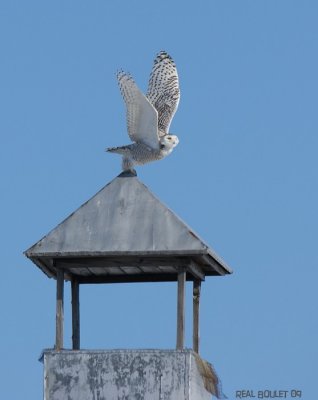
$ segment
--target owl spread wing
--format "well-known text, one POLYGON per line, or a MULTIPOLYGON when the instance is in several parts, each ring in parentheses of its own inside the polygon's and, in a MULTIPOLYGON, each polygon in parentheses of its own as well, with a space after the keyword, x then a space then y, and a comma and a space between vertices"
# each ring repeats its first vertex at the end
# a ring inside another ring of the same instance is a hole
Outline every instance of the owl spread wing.
POLYGON ((143 93, 139 89, 130 75, 122 71, 118 71, 117 77, 120 90, 126 105, 126 114, 128 134, 132 141, 144 143, 154 149, 160 149, 158 133, 158 114, 156 110, 143 93))
POLYGON ((176 66, 170 55, 163 51, 161 51, 155 59, 152 71, 150 76, 148 88, 147 97, 158 113, 158 125, 159 133, 162 137, 169 132, 169 128, 173 117, 177 109, 179 103, 180 97, 179 81, 176 66))

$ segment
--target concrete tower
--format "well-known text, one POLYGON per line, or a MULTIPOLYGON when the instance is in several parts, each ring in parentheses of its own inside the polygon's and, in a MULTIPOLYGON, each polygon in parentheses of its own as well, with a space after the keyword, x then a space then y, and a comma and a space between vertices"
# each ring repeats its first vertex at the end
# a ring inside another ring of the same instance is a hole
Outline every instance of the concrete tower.
POLYGON ((135 174, 123 172, 33 246, 24 253, 49 277, 56 279, 56 341, 54 349, 43 351, 44 373, 44 400, 156 400, 161 399, 186 400, 211 399, 211 394, 222 397, 217 377, 211 365, 199 357, 199 312, 201 283, 208 276, 226 275, 233 271, 182 221, 164 205, 140 182, 135 174), (177 334, 175 350, 82 350, 80 346, 80 285, 100 283, 144 282, 177 281, 177 334), (72 295, 72 349, 66 350, 63 345, 63 323, 64 281, 71 281, 72 295), (184 349, 185 302, 185 281, 193 281, 193 349, 184 349))

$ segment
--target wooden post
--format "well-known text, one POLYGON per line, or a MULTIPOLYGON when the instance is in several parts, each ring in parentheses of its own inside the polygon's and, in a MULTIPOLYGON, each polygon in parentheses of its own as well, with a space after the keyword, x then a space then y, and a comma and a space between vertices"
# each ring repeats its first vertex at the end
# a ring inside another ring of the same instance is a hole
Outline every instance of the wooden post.
POLYGON ((55 349, 59 351, 63 348, 63 334, 64 312, 64 270, 62 269, 57 269, 57 281, 56 300, 57 298, 56 307, 56 340, 55 349))
POLYGON ((197 353, 199 353, 199 313, 200 301, 201 281, 199 280, 194 280, 193 283, 193 350, 197 353))
POLYGON ((181 351, 184 347, 185 320, 185 289, 186 275, 186 271, 181 269, 178 273, 178 288, 177 311, 177 338, 176 349, 181 351))
POLYGON ((79 297, 79 284, 77 280, 73 278, 71 283, 72 305, 72 346, 73 350, 79 350, 80 348, 80 318, 79 297))

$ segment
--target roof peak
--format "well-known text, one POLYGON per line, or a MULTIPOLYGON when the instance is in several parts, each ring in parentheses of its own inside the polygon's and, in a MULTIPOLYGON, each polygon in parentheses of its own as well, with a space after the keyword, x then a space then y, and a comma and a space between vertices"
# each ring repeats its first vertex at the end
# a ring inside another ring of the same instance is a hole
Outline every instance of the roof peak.
POLYGON ((137 177, 137 173, 135 169, 131 169, 129 170, 125 170, 120 173, 117 177, 117 178, 126 177, 137 177))

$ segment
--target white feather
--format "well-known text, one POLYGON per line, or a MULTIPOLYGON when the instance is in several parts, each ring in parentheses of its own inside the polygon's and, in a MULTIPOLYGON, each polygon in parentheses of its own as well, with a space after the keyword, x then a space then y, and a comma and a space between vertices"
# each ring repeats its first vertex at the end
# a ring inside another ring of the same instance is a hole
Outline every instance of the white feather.
POLYGON ((157 111, 142 92, 139 89, 130 75, 122 71, 120 71, 117 75, 119 86, 126 105, 126 114, 128 134, 132 141, 145 144, 155 150, 159 150, 160 146, 158 132, 158 115, 157 111))

